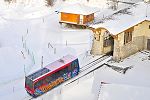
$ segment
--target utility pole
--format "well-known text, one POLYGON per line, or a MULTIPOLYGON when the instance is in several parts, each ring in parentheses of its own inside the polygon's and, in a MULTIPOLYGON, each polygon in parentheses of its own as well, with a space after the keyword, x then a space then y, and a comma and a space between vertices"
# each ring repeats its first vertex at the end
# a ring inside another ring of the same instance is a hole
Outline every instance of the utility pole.
POLYGON ((147 16, 147 15, 148 3, 146 1, 146 18, 147 16))
POLYGON ((41 68, 43 68, 43 57, 42 55, 41 64, 41 68))

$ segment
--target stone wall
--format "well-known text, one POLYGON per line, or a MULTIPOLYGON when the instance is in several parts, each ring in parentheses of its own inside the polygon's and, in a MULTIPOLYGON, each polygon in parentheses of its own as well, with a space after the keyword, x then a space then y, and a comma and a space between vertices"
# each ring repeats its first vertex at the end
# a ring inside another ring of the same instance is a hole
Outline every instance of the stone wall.
POLYGON ((112 48, 113 46, 104 47, 103 45, 104 41, 104 32, 108 31, 105 29, 98 29, 93 32, 94 34, 94 38, 92 48, 91 54, 96 55, 100 55, 108 53, 112 51, 112 48))
POLYGON ((118 33, 118 37, 115 41, 114 39, 114 46, 113 59, 117 61, 118 61, 131 55, 137 52, 142 50, 147 49, 147 39, 149 39, 150 37, 150 31, 149 27, 150 23, 149 21, 144 21, 138 24, 133 27, 134 29, 132 36, 132 41, 126 44, 124 44, 124 36, 125 32, 123 32, 119 34, 118 33))
POLYGON ((139 37, 134 37, 132 42, 129 43, 125 45, 120 47, 120 56, 121 58, 125 58, 135 53, 144 49, 144 36, 137 36, 139 37))

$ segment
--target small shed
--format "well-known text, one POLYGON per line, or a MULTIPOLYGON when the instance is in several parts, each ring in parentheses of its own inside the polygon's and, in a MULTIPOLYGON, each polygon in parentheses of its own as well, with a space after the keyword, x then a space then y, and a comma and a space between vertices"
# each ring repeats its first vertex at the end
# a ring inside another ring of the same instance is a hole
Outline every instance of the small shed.
POLYGON ((79 25, 85 25, 90 22, 94 21, 94 14, 96 11, 96 9, 94 8, 89 7, 84 5, 82 5, 78 3, 76 4, 72 4, 65 7, 60 10, 60 21, 58 22, 63 23, 67 23, 79 25))

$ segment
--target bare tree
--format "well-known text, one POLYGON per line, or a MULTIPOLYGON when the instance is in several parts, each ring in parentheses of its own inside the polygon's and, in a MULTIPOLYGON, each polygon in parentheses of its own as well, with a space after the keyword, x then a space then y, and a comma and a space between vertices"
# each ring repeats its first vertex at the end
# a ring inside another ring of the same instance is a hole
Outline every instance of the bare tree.
POLYGON ((110 0, 106 1, 109 2, 107 4, 109 5, 111 9, 116 10, 117 10, 118 6, 118 1, 116 0, 110 0))
POLYGON ((10 3, 14 0, 3 0, 6 2, 10 3))
POLYGON ((54 1, 56 0, 46 0, 46 5, 49 6, 53 6, 54 5, 54 1))

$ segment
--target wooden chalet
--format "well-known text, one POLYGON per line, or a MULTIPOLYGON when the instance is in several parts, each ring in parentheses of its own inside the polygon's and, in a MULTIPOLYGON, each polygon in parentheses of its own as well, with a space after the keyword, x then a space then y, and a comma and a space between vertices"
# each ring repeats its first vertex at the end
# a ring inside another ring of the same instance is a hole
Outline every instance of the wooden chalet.
POLYGON ((73 4, 63 8, 60 10, 60 21, 58 22, 63 23, 73 24, 80 25, 85 25, 93 21, 94 21, 94 14, 96 11, 96 10, 90 7, 83 5, 76 3, 78 4, 73 4))

